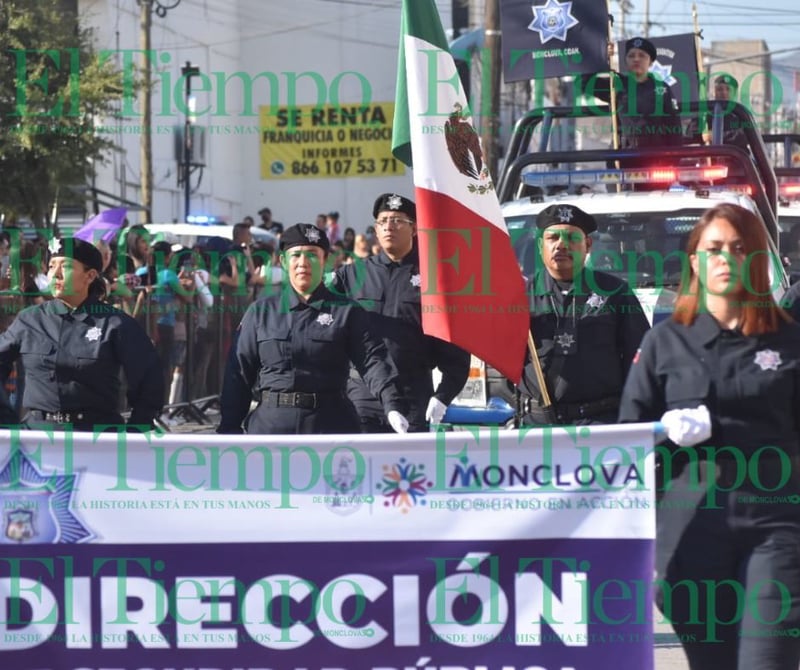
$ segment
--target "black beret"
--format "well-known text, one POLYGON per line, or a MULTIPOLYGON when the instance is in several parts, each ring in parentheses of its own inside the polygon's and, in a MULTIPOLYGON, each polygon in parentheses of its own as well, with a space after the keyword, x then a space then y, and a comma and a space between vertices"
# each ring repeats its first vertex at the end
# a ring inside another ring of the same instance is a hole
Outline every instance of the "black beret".
POLYGON ((378 214, 383 211, 387 211, 400 212, 405 214, 411 219, 416 221, 416 208, 414 202, 402 196, 392 193, 384 193, 376 199, 373 208, 373 218, 377 218, 378 214))
POLYGON ((280 240, 280 248, 282 252, 294 246, 302 246, 307 245, 321 247, 327 254, 330 248, 329 240, 325 231, 312 224, 300 223, 302 224, 296 224, 286 229, 283 233, 280 240))
POLYGON ((625 45, 625 51, 626 55, 631 49, 636 48, 646 52, 650 57, 651 61, 655 61, 657 58, 657 53, 655 45, 650 41, 644 38, 638 37, 628 39, 625 45))
POLYGON ((103 261, 101 252, 93 244, 77 238, 61 239, 57 252, 52 254, 52 257, 64 257, 71 258, 84 264, 87 268, 94 269, 99 273, 102 273, 103 261))
POLYGON ((734 89, 738 89, 738 81, 732 76, 728 74, 723 74, 715 77, 714 82, 716 84, 723 84, 728 86, 734 89))
POLYGON ((537 218, 537 228, 544 229, 553 225, 564 224, 574 226, 581 229, 587 236, 598 229, 594 218, 579 208, 568 204, 553 204, 540 212, 537 218))

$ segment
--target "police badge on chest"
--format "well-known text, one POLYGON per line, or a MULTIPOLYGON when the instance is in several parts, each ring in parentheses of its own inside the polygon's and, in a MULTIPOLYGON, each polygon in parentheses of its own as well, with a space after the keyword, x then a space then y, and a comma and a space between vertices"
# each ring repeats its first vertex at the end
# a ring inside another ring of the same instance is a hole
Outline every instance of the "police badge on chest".
POLYGON ((577 340, 574 326, 570 324, 555 331, 553 340, 554 344, 555 352, 563 356, 572 355, 577 353, 577 340))

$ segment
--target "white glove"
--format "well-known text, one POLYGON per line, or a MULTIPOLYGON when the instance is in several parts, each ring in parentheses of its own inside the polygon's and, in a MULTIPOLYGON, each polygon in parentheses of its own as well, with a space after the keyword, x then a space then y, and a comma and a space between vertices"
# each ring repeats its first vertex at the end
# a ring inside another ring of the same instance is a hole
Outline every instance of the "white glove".
POLYGON ((676 409, 665 412, 660 421, 663 425, 670 440, 681 447, 686 447, 695 445, 710 437, 712 432, 710 414, 705 404, 693 409, 676 409))
POLYGON ((388 422, 392 428, 397 433, 408 433, 409 423, 405 416, 396 410, 388 411, 387 418, 388 422))
POLYGON ((426 420, 433 426, 441 423, 448 407, 436 397, 431 397, 428 404, 425 416, 426 420))

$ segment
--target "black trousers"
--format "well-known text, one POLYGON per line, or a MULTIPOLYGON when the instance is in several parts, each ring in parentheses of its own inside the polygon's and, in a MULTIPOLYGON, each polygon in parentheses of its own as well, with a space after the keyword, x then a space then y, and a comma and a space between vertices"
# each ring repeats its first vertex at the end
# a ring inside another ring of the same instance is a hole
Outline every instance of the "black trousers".
POLYGON ((358 417, 352 404, 343 396, 342 399, 323 401, 319 408, 310 409, 287 407, 270 407, 263 403, 256 407, 245 421, 245 433, 250 434, 340 434, 361 432, 358 417))
POLYGON ((691 670, 797 670, 800 665, 800 505, 800 490, 795 480, 775 492, 747 483, 730 492, 708 488, 711 481, 725 490, 733 480, 725 474, 701 464, 684 470, 671 484, 659 502, 657 538, 657 604, 672 625, 684 648, 691 670))
MULTIPOLYGON (((348 379, 347 390, 348 396, 355 406, 363 433, 394 433, 388 422, 385 410, 378 399, 373 398, 362 379, 348 379)), ((407 406, 405 415, 409 423, 409 432, 428 432, 429 425, 425 418, 428 403, 433 393, 432 387, 425 386, 420 388, 415 388, 401 384, 401 390, 407 406)))

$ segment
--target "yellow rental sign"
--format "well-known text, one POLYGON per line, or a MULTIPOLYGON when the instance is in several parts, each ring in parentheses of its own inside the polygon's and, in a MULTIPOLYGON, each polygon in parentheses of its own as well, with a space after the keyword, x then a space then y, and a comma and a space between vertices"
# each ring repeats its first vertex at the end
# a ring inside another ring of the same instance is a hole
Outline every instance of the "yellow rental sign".
POLYGON ((394 102, 346 105, 308 105, 275 108, 266 106, 260 107, 261 167, 261 179, 369 177, 399 176, 405 174, 405 166, 391 154, 391 142, 394 102))

